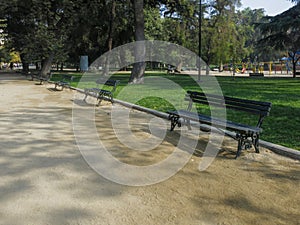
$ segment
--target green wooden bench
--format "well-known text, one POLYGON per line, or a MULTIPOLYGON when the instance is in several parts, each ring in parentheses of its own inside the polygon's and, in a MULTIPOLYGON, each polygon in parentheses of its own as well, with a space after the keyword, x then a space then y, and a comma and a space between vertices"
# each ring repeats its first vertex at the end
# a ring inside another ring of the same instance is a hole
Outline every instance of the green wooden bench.
POLYGON ((42 76, 42 73, 40 72, 36 73, 31 73, 29 74, 31 77, 32 82, 33 80, 37 80, 41 83, 38 84, 42 85, 44 82, 48 82, 51 79, 52 75, 52 73, 50 72, 47 73, 46 76, 42 76))
POLYGON ((71 86, 71 82, 73 81, 74 77, 75 76, 69 75, 62 75, 61 78, 61 80, 54 82, 55 86, 55 89, 58 90, 57 87, 61 87, 60 91, 61 89, 62 91, 65 87, 70 88, 71 86))
POLYGON ((112 104, 114 101, 114 92, 116 91, 117 85, 118 85, 120 81, 119 80, 105 79, 101 78, 95 81, 96 84, 96 87, 92 88, 85 88, 84 90, 85 96, 83 100, 84 101, 86 101, 87 96, 91 96, 96 97, 98 101, 97 106, 99 106, 104 99, 110 101, 112 104))
POLYGON ((238 157, 243 149, 250 149, 253 145, 257 153, 259 153, 259 138, 262 131, 262 124, 265 117, 269 115, 272 103, 259 101, 236 98, 211 94, 206 94, 194 91, 188 91, 184 99, 189 102, 189 104, 186 110, 182 110, 168 111, 169 119, 171 122, 171 131, 173 131, 177 125, 179 127, 184 123, 190 127, 190 121, 195 121, 201 124, 205 124, 211 126, 220 130, 227 135, 238 141, 238 145, 237 149, 236 158, 238 157), (226 111, 231 110, 236 110, 245 113, 245 117, 249 113, 257 116, 257 121, 255 126, 250 125, 218 118, 212 118, 211 116, 196 112, 191 112, 193 104, 201 105, 209 105, 209 106, 226 108, 226 111), (225 131, 231 131, 229 132, 223 132, 225 131))

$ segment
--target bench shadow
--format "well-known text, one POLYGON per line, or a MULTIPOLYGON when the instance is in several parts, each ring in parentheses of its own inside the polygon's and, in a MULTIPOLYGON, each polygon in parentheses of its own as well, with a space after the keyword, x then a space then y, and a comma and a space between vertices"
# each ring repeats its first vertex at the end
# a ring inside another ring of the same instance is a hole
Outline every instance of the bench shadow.
POLYGON ((72 102, 78 106, 84 107, 88 107, 95 106, 96 108, 96 104, 90 103, 86 101, 79 99, 70 100, 72 101, 72 102))
POLYGON ((48 91, 53 92, 60 92, 63 91, 55 88, 54 88, 47 88, 48 91))
MULTIPOLYGON (((227 143, 231 141, 223 140, 221 147, 219 145, 209 141, 209 138, 210 132, 200 132, 198 138, 197 143, 194 149, 190 149, 190 145, 182 145, 180 149, 186 152, 191 153, 195 156, 200 158, 204 156, 203 155, 207 148, 209 142, 212 148, 217 148, 218 152, 217 157, 221 157, 227 159, 234 159, 236 155, 236 145, 233 146, 232 143, 227 143)), ((168 130, 164 139, 164 141, 170 143, 174 146, 178 146, 178 143, 181 136, 180 131, 175 131, 177 130, 172 131, 168 130)), ((145 128, 141 130, 149 135, 153 135, 150 131, 150 130, 145 128)), ((195 142, 195 139, 187 136, 186 134, 185 136, 186 139, 192 141, 190 142, 195 142)), ((243 150, 242 153, 243 155, 243 150)))

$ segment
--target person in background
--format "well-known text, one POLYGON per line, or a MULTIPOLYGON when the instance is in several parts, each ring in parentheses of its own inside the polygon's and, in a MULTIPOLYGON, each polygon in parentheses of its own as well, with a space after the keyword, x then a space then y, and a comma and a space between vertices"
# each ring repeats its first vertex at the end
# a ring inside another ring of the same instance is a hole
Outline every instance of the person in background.
POLYGON ((10 69, 13 70, 14 66, 13 62, 11 62, 10 65, 10 69))

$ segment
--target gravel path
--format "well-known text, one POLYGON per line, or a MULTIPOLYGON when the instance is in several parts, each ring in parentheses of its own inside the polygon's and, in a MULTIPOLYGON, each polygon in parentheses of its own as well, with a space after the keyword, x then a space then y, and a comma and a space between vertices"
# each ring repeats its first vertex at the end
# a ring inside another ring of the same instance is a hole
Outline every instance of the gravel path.
MULTIPOLYGON (((300 162, 277 155, 263 148, 260 155, 249 151, 237 160, 233 160, 237 143, 226 138, 218 156, 206 171, 200 173, 198 166, 201 159, 197 154, 193 155, 185 167, 172 177, 160 183, 147 186, 135 187, 117 184, 102 177, 87 164, 80 153, 74 137, 72 122, 72 109, 74 101, 79 101, 71 90, 53 91, 53 84, 37 85, 18 74, 0 73, 0 95, 1 99, 0 122, 0 225, 27 224, 41 225, 86 224, 138 225, 151 224, 229 224, 300 224, 300 162)), ((124 162, 137 165, 147 165, 167 157, 174 147, 177 136, 176 132, 168 133, 163 143, 150 152, 137 153, 133 152, 116 139, 109 122, 111 106, 106 104, 96 109, 96 117, 97 129, 101 135, 104 143, 115 157, 124 162)), ((140 112, 132 112, 134 132, 142 137, 148 137, 147 121, 150 116, 140 112)), ((207 135, 203 133, 198 144, 199 151, 206 145, 207 135)))

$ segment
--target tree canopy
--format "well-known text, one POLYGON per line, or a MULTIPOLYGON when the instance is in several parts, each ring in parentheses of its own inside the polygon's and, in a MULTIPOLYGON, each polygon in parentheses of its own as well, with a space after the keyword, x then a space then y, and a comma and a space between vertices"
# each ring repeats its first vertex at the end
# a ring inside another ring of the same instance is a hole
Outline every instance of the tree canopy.
MULTIPOLYGON (((265 17, 263 10, 252 10, 248 8, 239 11, 240 0, 201 0, 203 5, 199 6, 199 0, 108 0, 104 1, 94 0, 87 2, 83 0, 2 0, 0 6, 0 16, 2 36, 5 40, 5 50, 0 48, 1 60, 10 60, 4 55, 8 51, 16 51, 20 53, 21 59, 25 68, 28 63, 42 63, 44 74, 51 68, 51 64, 68 63, 77 66, 80 55, 88 55, 91 62, 110 49, 140 39, 168 41, 183 46, 199 54, 199 43, 201 43, 201 57, 209 64, 219 65, 230 62, 239 62, 259 56, 262 59, 266 59, 266 52, 270 52, 269 57, 274 56, 274 50, 287 51, 295 53, 299 44, 299 0, 290 0, 298 4, 286 12, 274 17, 265 17), (267 48, 261 48, 258 43, 267 43, 267 48), (199 34, 201 28, 201 42, 199 42, 199 34)), ((131 81, 135 80, 131 76, 131 81)))
POLYGON ((293 67, 293 72, 294 78, 296 75, 296 65, 300 58, 300 14, 299 16, 300 8, 300 4, 298 0, 298 4, 286 11, 280 14, 273 17, 266 17, 263 22, 259 23, 258 26, 261 32, 261 38, 259 41, 259 46, 273 46, 274 49, 285 50, 292 61, 293 67))

